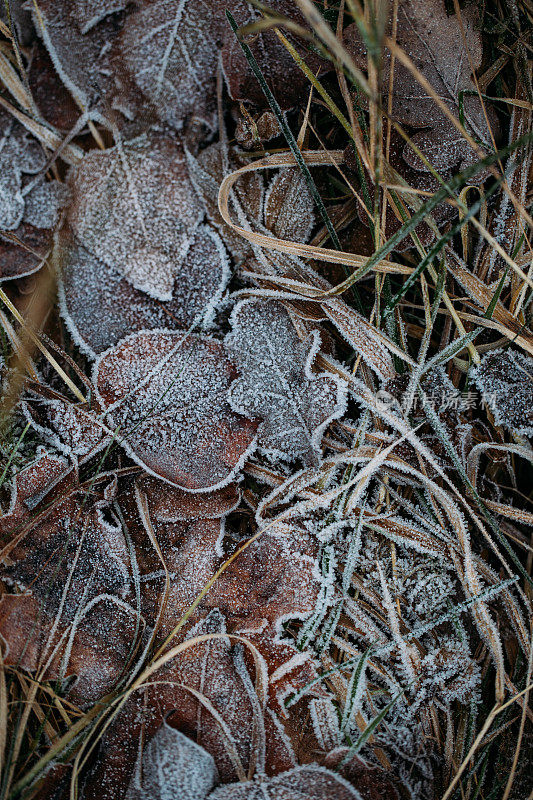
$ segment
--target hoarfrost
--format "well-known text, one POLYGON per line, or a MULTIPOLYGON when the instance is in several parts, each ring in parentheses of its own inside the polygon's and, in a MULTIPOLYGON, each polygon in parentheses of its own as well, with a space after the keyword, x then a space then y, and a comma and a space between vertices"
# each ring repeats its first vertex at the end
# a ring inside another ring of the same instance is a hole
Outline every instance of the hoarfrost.
POLYGON ((194 230, 202 217, 202 209, 189 180, 181 147, 170 135, 153 133, 104 151, 90 151, 70 178, 74 199, 69 209, 68 220, 76 238, 87 250, 123 275, 134 287, 159 300, 170 301, 181 262, 191 243, 194 230))
POLYGON ((268 454, 286 459, 300 458, 307 463, 318 461, 323 432, 330 422, 341 415, 345 407, 345 386, 340 380, 328 374, 314 375, 310 369, 318 349, 318 336, 315 332, 304 342, 300 342, 289 316, 280 303, 274 302, 247 301, 237 304, 231 319, 233 329, 226 339, 226 344, 242 375, 232 386, 229 395, 232 408, 240 413, 259 416, 264 420, 258 432, 258 443, 268 454))
POLYGON ((256 427, 254 422, 233 412, 227 401, 227 391, 236 372, 220 343, 203 336, 174 332, 152 331, 133 334, 122 341, 117 347, 102 354, 95 365, 94 380, 103 406, 107 408, 113 429, 117 428, 119 441, 134 460, 154 475, 174 485, 193 491, 219 488, 231 482, 252 446, 256 427))

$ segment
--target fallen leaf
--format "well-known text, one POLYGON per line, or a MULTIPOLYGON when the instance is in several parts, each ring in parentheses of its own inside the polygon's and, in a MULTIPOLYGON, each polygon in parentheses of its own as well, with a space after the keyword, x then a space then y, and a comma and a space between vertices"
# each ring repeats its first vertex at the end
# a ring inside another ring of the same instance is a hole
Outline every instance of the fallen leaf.
MULTIPOLYGON (((445 4, 439 0, 400 0, 398 8, 396 43, 408 56, 449 110, 459 119, 459 106, 462 93, 475 92, 476 88, 471 76, 471 61, 476 69, 483 58, 479 7, 474 3, 465 4, 461 9, 464 39, 456 13, 448 14, 445 4)), ((467 141, 459 135, 456 129, 412 73, 396 59, 392 95, 392 116, 398 122, 418 128, 427 128, 432 130, 411 138, 429 159, 438 154, 439 164, 447 169, 462 168, 477 158, 467 141)), ((477 96, 465 94, 463 100, 465 124, 475 138, 491 142, 485 117, 477 96)), ((361 69, 367 68, 367 52, 356 22, 344 30, 344 44, 361 69)), ((390 76, 391 54, 385 47, 380 78, 381 91, 387 94, 390 76)), ((404 146, 404 157, 411 166, 426 172, 426 167, 409 146, 404 146)), ((392 29, 392 6, 386 32, 390 37, 392 29)), ((489 109, 491 126, 497 126, 497 119, 489 109)))
POLYGON ((45 181, 44 176, 34 177, 45 168, 47 157, 39 142, 32 138, 22 125, 0 109, 0 229, 11 234, 5 235, 0 245, 5 254, 0 269, 0 281, 29 275, 41 266, 51 239, 50 229, 54 228, 58 220, 60 209, 67 199, 66 187, 57 181, 45 181))
POLYGON ((242 375, 232 386, 229 395, 232 408, 239 413, 262 417, 263 421, 258 431, 258 444, 270 455, 290 459, 300 458, 306 462, 318 460, 322 436, 327 425, 343 412, 345 403, 345 387, 337 378, 326 374, 315 375, 310 370, 319 346, 316 333, 304 342, 300 342, 288 314, 279 302, 241 301, 233 311, 231 320, 233 329, 226 339, 226 345, 242 375))
POLYGON ((152 133, 105 151, 90 151, 70 177, 73 199, 68 211, 68 220, 77 241, 92 254, 124 276, 136 288, 159 300, 170 301, 182 260, 191 244, 194 231, 201 219, 202 210, 187 175, 183 152, 178 142, 169 135, 152 133))
MULTIPOLYGON (((246 40, 273 95, 282 109, 288 109, 306 99, 309 84, 305 76, 274 32, 267 30, 253 35, 246 40)), ((251 68, 233 31, 226 25, 224 32, 224 44, 222 52, 222 64, 230 96, 235 100, 247 101, 261 108, 267 105, 266 98, 251 68)), ((284 28, 284 34, 290 41, 297 53, 304 58, 308 67, 315 72, 320 68, 324 73, 329 67, 329 63, 323 59, 289 28, 284 28)), ((271 0, 267 9, 304 28, 308 27, 296 4, 287 0, 271 0)), ((234 3, 231 10, 238 26, 244 26, 262 19, 262 14, 247 3, 234 3)))
POLYGON ((253 446, 256 426, 255 422, 233 412, 227 401, 227 390, 237 373, 220 342, 194 334, 152 331, 134 334, 100 356, 95 365, 94 380, 100 401, 107 410, 112 430, 118 429, 117 438, 130 456, 150 473, 176 486, 195 491, 219 488, 231 482, 253 446))
POLYGON ((471 375, 493 415, 496 425, 505 427, 517 433, 528 435, 533 434, 533 359, 526 353, 508 349, 491 351, 483 356, 479 365, 471 369, 471 375))
POLYGON ((105 500, 90 499, 76 490, 75 477, 63 459, 43 453, 35 463, 18 474, 15 483, 11 508, 2 520, 2 533, 8 542, 2 553, 1 577, 8 585, 21 590, 22 594, 4 595, 0 601, 2 607, 0 635, 6 643, 5 663, 18 665, 33 672, 38 670, 45 679, 60 678, 76 675, 76 681, 69 691, 70 699, 83 704, 93 701, 113 687, 134 651, 136 629, 143 631, 138 612, 128 604, 132 579, 129 552, 120 523, 105 500))
POLYGON ((61 266, 58 290, 60 310, 73 339, 82 350, 93 358, 131 333, 144 330, 187 328, 195 322, 199 325, 209 325, 229 278, 229 265, 224 245, 215 231, 207 225, 200 225, 193 233, 190 246, 182 258, 175 258, 173 269, 175 278, 170 301, 162 302, 137 289, 119 272, 75 242, 66 229, 57 237, 55 253, 57 261, 61 266))
POLYGON ((122 0, 95 3, 47 0, 39 0, 38 4, 31 4, 32 16, 35 28, 47 50, 57 73, 81 110, 87 110, 103 103, 108 115, 112 108, 105 101, 112 97, 115 86, 113 71, 110 67, 111 44, 120 29, 120 20, 112 14, 127 4, 122 0))
POLYGON ((60 395, 47 397, 29 390, 21 407, 23 412, 33 427, 43 438, 66 456, 83 457, 96 452, 104 444, 105 428, 97 418, 98 408, 91 409, 88 404, 75 404, 60 395))
POLYGON ((237 484, 230 484, 218 490, 203 494, 199 493, 192 494, 149 476, 144 476, 138 483, 147 496, 150 512, 157 521, 164 522, 175 522, 205 519, 219 519, 234 510, 238 506, 240 499, 240 494, 237 484))
MULTIPOLYGON (((209 220, 217 229, 237 264, 254 254, 250 243, 230 228, 224 221, 218 209, 218 193, 220 185, 225 176, 242 165, 241 159, 221 143, 216 143, 207 147, 196 158, 190 153, 186 153, 190 177, 209 220)), ((232 213, 239 223, 251 225, 262 219, 264 200, 264 187, 262 177, 257 171, 243 176, 232 192, 230 202, 232 213)))
POLYGON ((235 784, 218 787, 209 796, 209 800, 282 800, 332 800, 361 800, 361 795, 344 779, 337 774, 325 768, 311 764, 297 767, 272 778, 267 778, 259 776, 252 782, 235 784))
POLYGON ((181 800, 204 800, 217 781, 218 775, 213 758, 206 750, 164 722, 140 753, 134 774, 124 800, 156 800, 166 798, 175 798, 181 800))

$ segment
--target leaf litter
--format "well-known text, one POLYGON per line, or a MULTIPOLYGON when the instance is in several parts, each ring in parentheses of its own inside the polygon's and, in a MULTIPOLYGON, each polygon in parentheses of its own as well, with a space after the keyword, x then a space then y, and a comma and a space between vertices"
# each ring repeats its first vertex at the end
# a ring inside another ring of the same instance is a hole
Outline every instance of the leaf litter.
POLYGON ((7 797, 218 800, 272 798, 448 800, 456 788, 468 800, 493 787, 507 800, 527 796, 524 754, 531 736, 526 699, 531 681, 530 593, 531 333, 529 193, 531 90, 522 39, 528 11, 514 6, 503 19, 474 5, 415 0, 324 9, 306 0, 277 0, 265 7, 239 0, 230 11, 245 31, 234 36, 220 1, 40 2, 1 13, 0 277, 3 281, 1 375, 12 412, 0 427, 0 579, 1 701, 6 708, 2 783, 7 797), (34 327, 65 369, 28 351, 34 327), (425 215, 419 211, 446 181, 450 196, 425 215), (504 135, 511 144, 478 170, 477 159, 499 146, 504 135), (71 394, 73 380, 84 387, 83 402, 71 394), (56 307, 46 288, 57 278, 56 307), (294 152, 312 167, 304 176, 294 152))

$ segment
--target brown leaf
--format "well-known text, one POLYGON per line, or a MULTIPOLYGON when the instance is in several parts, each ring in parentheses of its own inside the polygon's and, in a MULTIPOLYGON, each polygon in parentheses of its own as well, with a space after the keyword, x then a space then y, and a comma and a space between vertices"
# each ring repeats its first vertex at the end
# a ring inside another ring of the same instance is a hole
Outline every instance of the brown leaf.
MULTIPOLYGON (((273 31, 265 31, 248 38, 247 42, 265 78, 268 85, 281 108, 288 109, 306 98, 309 85, 306 78, 284 46, 273 31)), ((230 95, 235 100, 248 101, 260 107, 266 107, 266 99, 232 30, 227 25, 224 31, 224 45, 222 53, 222 61, 224 72, 230 95)), ((288 29, 284 29, 284 33, 298 53, 304 57, 308 66, 314 71, 321 67, 323 71, 328 69, 329 64, 308 48, 304 42, 288 29)), ((287 0, 272 0, 267 7, 272 11, 303 27, 308 27, 296 4, 287 0)), ((237 3, 232 5, 231 11, 238 25, 242 26, 261 19, 261 15, 246 3, 237 3)))
POLYGON ((161 522, 175 522, 206 519, 218 519, 234 510, 238 506, 240 499, 240 494, 237 484, 230 484, 218 490, 203 494, 199 493, 192 494, 146 475, 139 482, 140 487, 147 495, 150 511, 154 518, 161 522))
MULTIPOLYGON (((475 69, 480 66, 482 55, 479 8, 475 3, 466 4, 460 9, 465 35, 464 40, 456 13, 448 14, 444 3, 439 0, 400 0, 398 10, 396 42, 409 57, 451 112, 459 119, 460 92, 475 92, 475 85, 471 77, 470 57, 475 69)), ((410 126, 432 129, 428 135, 414 138, 420 148, 431 160, 436 154, 442 167, 452 169, 460 165, 464 166, 476 157, 466 140, 460 136, 455 128, 411 72, 396 59, 394 70, 392 101, 392 116, 397 121, 410 126)), ((489 142, 490 138, 483 112, 477 97, 464 95, 464 110, 466 126, 477 138, 489 142)), ((365 69, 367 65, 367 53, 356 22, 344 30, 344 43, 360 68, 365 69)), ((385 47, 381 77, 381 89, 386 95, 388 91, 391 60, 391 53, 385 47)), ((427 170, 425 166, 406 145, 404 152, 406 160, 417 169, 427 170)), ((392 29, 392 5, 386 32, 390 37, 392 29)), ((489 111, 491 125, 498 126, 494 114, 489 111)))
POLYGON ((153 331, 134 334, 123 340, 121 344, 101 355, 95 365, 94 378, 102 405, 108 409, 111 428, 118 430, 118 438, 129 455, 152 474, 176 486, 195 491, 220 488, 232 481, 253 443, 256 423, 232 411, 227 400, 227 391, 236 374, 235 368, 228 359, 222 344, 209 338, 191 334, 153 331))
POLYGON ((128 550, 119 520, 113 516, 104 501, 95 501, 75 492, 75 484, 63 460, 43 453, 37 462, 19 473, 16 479, 10 512, 2 519, 2 530, 10 542, 3 552, 1 574, 3 581, 25 592, 19 595, 3 595, 0 634, 7 644, 5 659, 7 664, 19 664, 32 671, 38 670, 47 679, 77 675, 77 681, 70 693, 71 698, 83 703, 95 700, 114 685, 134 651, 135 631, 140 621, 137 613, 127 602, 131 589, 131 570, 128 550))
POLYGON ((0 268, 0 281, 28 275, 37 270, 42 264, 47 252, 51 237, 50 231, 57 223, 60 208, 66 199, 66 188, 57 181, 45 181, 39 174, 46 165, 47 157, 39 142, 31 137, 24 127, 3 110, 0 110, 0 136, 2 140, 0 155, 0 229, 4 235, 0 239, 0 251, 3 256, 0 268))

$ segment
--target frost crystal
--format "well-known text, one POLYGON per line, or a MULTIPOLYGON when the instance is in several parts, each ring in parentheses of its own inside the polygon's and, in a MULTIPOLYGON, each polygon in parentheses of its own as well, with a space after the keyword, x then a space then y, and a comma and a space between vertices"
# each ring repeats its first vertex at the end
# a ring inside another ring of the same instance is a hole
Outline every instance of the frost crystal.
POLYGON ((87 250, 123 275, 134 287, 161 301, 170 301, 181 262, 191 243, 193 233, 202 216, 202 210, 187 175, 183 152, 177 142, 168 135, 153 133, 102 152, 94 151, 88 153, 70 179, 73 192, 73 202, 69 209, 68 219, 76 238, 87 250))
POLYGON ((175 485, 194 491, 218 488, 230 482, 243 462, 254 440, 255 423, 232 411, 227 400, 227 390, 236 373, 221 344, 206 337, 178 332, 151 331, 132 334, 115 348, 107 351, 95 362, 94 381, 103 405, 109 412, 110 423, 127 452, 151 473, 175 485))
POLYGON ((147 294, 136 289, 119 272, 78 244, 64 231, 58 239, 57 248, 58 260, 62 267, 59 282, 60 309, 67 325, 79 347, 93 357, 133 332, 158 328, 186 328, 194 322, 208 324, 221 297, 229 276, 229 266, 224 246, 215 231, 206 225, 201 225, 196 229, 187 253, 180 259, 176 259, 174 270, 175 280, 171 299, 164 303, 155 300, 147 294))
POLYGON ((310 369, 318 349, 318 336, 315 332, 304 342, 300 342, 288 314, 279 302, 242 301, 235 309, 231 318, 233 329, 225 342, 242 375, 232 386, 229 397, 232 408, 240 413, 262 417, 263 421, 258 433, 258 443, 267 453, 288 459, 301 458, 306 462, 317 461, 323 433, 328 424, 343 412, 345 403, 345 387, 338 379, 326 374, 314 375, 310 369))

